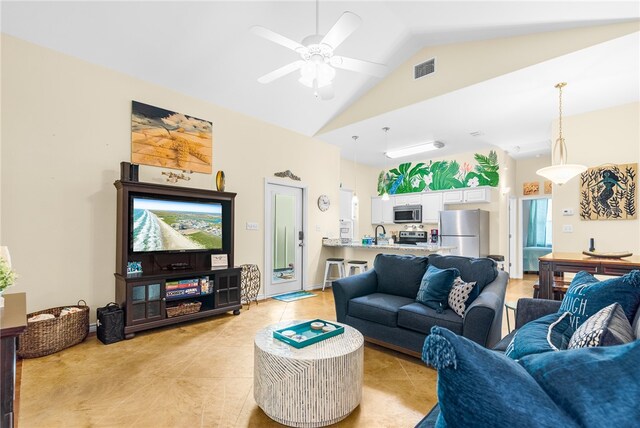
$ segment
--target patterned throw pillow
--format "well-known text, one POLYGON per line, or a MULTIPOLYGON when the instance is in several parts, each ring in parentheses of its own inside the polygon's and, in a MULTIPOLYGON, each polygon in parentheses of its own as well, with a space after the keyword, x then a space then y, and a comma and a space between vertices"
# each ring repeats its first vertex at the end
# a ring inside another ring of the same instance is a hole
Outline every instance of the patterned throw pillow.
POLYGON ((628 343, 634 340, 634 332, 620 304, 615 303, 604 308, 586 320, 575 332, 572 336, 567 349, 616 345, 628 343))
POLYGON ((567 311, 572 313, 571 320, 572 326, 575 330, 590 317, 602 309, 614 303, 620 304, 630 322, 632 321, 640 303, 640 270, 635 270, 623 276, 600 281, 592 275, 584 271, 577 273, 565 295, 558 312, 563 313, 567 311))
POLYGON ((463 317, 466 309, 466 302, 475 286, 476 282, 465 283, 458 275, 455 279, 451 290, 448 297, 448 304, 459 316, 463 317))

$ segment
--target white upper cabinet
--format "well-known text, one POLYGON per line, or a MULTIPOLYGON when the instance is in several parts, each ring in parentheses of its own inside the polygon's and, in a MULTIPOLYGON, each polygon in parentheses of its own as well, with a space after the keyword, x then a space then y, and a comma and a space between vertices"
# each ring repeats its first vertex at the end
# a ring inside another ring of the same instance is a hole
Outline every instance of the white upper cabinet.
POLYGON ((491 202, 491 187, 478 187, 476 188, 472 188, 448 191, 442 192, 443 196, 443 202, 445 205, 450 204, 480 203, 487 203, 491 202))
POLYGON ((464 203, 485 203, 491 202, 491 188, 485 187, 480 188, 475 188, 464 190, 464 203))
POLYGON ((421 193, 416 193, 412 194, 397 195, 392 198, 395 199, 394 205, 418 205, 422 204, 421 193))
POLYGON ((446 204, 454 204, 463 203, 464 200, 463 195, 463 191, 461 190, 456 190, 454 191, 449 191, 443 192, 443 203, 446 204))
POLYGON ((379 197, 371 197, 371 224, 393 224, 393 213, 394 199, 392 196, 388 201, 384 201, 379 197))
POLYGON ((439 220, 439 212, 443 210, 444 206, 443 199, 444 193, 438 192, 432 193, 423 193, 421 197, 421 203, 423 208, 422 213, 422 223, 437 223, 439 220))

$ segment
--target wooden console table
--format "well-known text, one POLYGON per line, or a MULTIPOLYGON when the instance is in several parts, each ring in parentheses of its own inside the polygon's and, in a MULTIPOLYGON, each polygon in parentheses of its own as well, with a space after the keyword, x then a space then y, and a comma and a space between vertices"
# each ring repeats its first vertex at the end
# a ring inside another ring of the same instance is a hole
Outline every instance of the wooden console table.
POLYGON ((4 294, 4 306, 0 311, 0 339, 1 343, 0 358, 1 369, 0 388, 2 396, 1 399, 1 428, 12 428, 14 425, 14 397, 16 366, 16 338, 27 328, 26 307, 26 293, 4 294))
POLYGON ((554 299, 554 294, 552 290, 554 279, 554 273, 561 275, 565 273, 576 273, 580 271, 586 271, 592 274, 596 274, 616 276, 621 276, 626 274, 633 270, 640 269, 640 256, 632 256, 620 259, 600 258, 587 256, 580 253, 559 253, 555 252, 539 257, 539 297, 545 299, 554 299))

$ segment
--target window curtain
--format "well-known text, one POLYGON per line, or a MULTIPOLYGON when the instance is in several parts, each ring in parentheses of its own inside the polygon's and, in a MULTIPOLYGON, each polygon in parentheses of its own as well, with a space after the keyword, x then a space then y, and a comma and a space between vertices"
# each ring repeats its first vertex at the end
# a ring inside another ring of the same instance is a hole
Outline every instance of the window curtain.
POLYGON ((543 247, 550 246, 551 240, 551 233, 550 226, 548 229, 548 219, 549 199, 534 199, 536 200, 531 200, 528 224, 528 230, 526 244, 527 247, 543 247))

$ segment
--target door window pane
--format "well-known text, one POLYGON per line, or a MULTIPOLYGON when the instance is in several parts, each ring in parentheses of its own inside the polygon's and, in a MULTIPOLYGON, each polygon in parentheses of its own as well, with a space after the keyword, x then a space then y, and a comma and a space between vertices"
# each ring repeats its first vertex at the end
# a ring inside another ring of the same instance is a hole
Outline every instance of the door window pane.
POLYGON ((150 318, 151 317, 155 317, 160 315, 160 302, 158 301, 154 301, 156 302, 152 302, 148 303, 147 308, 148 312, 147 316, 150 318))
POLYGON ((148 300, 160 300, 160 284, 151 284, 149 285, 148 286, 148 300))
POLYGON ((272 226, 273 248, 273 281, 285 281, 295 279, 296 275, 295 266, 294 267, 297 241, 295 226, 295 221, 296 209, 294 196, 274 193, 273 196, 273 222, 272 226))
POLYGON ((133 302, 141 302, 146 300, 146 296, 145 289, 146 291, 146 286, 142 285, 138 286, 134 286, 132 292, 133 296, 132 297, 133 302))
POLYGON ((137 320, 144 319, 145 317, 145 304, 136 304, 132 305, 132 316, 133 320, 137 320))

